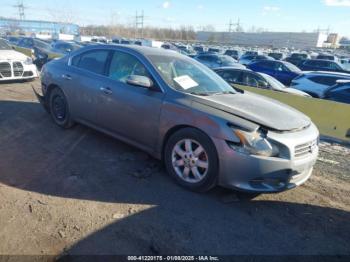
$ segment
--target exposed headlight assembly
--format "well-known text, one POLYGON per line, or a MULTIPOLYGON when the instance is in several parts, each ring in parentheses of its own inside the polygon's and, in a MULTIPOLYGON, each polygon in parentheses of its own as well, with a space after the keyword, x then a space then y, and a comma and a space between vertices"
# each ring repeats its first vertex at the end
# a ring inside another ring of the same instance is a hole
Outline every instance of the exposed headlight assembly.
POLYGON ((231 147, 236 151, 247 154, 252 155, 262 156, 269 157, 275 157, 279 155, 279 150, 277 146, 272 143, 267 139, 266 134, 258 130, 253 132, 248 132, 237 129, 233 129, 235 134, 240 140, 240 144, 230 144, 231 147))

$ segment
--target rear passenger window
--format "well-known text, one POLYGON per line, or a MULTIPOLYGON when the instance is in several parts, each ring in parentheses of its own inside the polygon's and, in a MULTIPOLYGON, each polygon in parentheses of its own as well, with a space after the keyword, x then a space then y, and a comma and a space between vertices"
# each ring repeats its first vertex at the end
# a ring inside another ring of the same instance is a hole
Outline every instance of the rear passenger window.
POLYGON ((105 71, 106 63, 109 52, 108 50, 97 50, 95 51, 90 51, 82 54, 73 58, 71 63, 72 65, 77 67, 97 74, 104 75, 105 71))
POLYGON ((312 82, 324 85, 330 86, 335 85, 336 81, 340 78, 334 77, 318 76, 314 76, 309 78, 312 82))

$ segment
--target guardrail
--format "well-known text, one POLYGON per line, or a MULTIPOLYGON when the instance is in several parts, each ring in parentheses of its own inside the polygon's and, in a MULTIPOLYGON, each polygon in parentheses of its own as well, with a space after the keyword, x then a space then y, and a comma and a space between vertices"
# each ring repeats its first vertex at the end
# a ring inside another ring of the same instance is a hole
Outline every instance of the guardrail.
POLYGON ((269 97, 291 106, 309 116, 319 129, 321 135, 338 139, 343 141, 350 142, 350 105, 326 100, 322 100, 314 98, 310 98, 299 96, 268 90, 240 86, 239 88, 262 95, 269 97))

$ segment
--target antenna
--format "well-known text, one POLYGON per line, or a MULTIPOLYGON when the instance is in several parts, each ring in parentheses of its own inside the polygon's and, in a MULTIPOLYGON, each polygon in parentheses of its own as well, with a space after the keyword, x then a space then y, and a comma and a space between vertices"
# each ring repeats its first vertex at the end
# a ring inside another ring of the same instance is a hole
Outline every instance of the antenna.
POLYGON ((24 0, 18 0, 16 5, 12 6, 18 9, 18 13, 19 17, 20 20, 24 20, 25 18, 25 9, 28 7, 24 6, 23 1, 24 0))

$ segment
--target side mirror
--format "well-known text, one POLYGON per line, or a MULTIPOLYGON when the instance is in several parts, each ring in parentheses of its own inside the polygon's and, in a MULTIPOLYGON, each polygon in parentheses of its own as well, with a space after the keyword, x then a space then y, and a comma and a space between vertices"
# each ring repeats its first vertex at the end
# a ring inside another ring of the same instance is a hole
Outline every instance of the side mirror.
POLYGON ((127 77, 126 83, 130 85, 137 86, 145 88, 149 88, 153 87, 153 83, 151 79, 145 76, 135 75, 131 75, 127 77))
POLYGON ((68 53, 69 53, 73 51, 69 48, 68 47, 65 51, 68 53))

